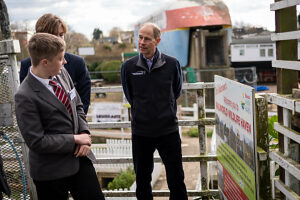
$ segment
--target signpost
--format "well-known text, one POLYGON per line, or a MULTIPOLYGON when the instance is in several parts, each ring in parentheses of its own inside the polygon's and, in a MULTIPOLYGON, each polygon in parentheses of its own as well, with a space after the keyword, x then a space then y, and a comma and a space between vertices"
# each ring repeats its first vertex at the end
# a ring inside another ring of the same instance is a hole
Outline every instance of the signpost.
POLYGON ((256 151, 255 126, 254 93, 254 89, 250 87, 220 76, 215 75, 215 105, 216 119, 217 147, 218 169, 218 180, 220 195, 220 199, 237 200, 253 200, 257 199, 256 166, 256 151))

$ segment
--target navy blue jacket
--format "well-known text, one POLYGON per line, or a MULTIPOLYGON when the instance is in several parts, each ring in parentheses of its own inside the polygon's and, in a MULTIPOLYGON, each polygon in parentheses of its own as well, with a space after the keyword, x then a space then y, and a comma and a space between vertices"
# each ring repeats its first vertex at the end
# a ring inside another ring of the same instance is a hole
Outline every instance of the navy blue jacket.
POLYGON ((123 63, 121 70, 121 75, 123 90, 127 99, 131 106, 132 122, 131 120, 132 128, 132 134, 134 134, 149 137, 157 137, 169 134, 178 130, 178 121, 176 116, 177 108, 176 99, 181 95, 182 79, 182 74, 179 62, 174 58, 161 53, 157 50, 150 72, 145 60, 141 54, 130 59, 123 63))
MULTIPOLYGON (((83 104, 85 115, 88 111, 89 105, 90 104, 91 82, 90 77, 86 66, 84 60, 80 57, 73 54, 67 53, 66 52, 64 56, 67 62, 64 66, 68 72, 80 97, 83 104)), ((31 62, 30 58, 27 58, 21 61, 20 78, 20 82, 22 82, 27 75, 29 67, 31 66, 31 62)))

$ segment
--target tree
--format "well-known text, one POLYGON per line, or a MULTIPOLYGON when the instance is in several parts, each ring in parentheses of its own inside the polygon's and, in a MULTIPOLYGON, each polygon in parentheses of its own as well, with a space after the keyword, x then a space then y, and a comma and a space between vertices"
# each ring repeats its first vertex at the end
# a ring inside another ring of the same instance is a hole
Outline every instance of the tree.
POLYGON ((78 48, 80 47, 87 46, 91 45, 89 43, 89 41, 86 37, 86 36, 80 33, 77 33, 73 31, 69 31, 65 36, 66 47, 66 51, 70 53, 77 54, 78 52, 78 48))
POLYGON ((109 35, 110 37, 119 36, 121 31, 123 31, 118 27, 114 27, 110 30, 109 35))
POLYGON ((98 39, 102 38, 103 34, 103 32, 98 28, 94 28, 93 35, 93 40, 100 40, 98 39))
POLYGON ((11 37, 11 31, 9 26, 10 22, 9 24, 9 18, 6 5, 4 1, 2 0, 0 0, 0 29, 2 34, 2 38, 5 39, 10 39, 11 37))

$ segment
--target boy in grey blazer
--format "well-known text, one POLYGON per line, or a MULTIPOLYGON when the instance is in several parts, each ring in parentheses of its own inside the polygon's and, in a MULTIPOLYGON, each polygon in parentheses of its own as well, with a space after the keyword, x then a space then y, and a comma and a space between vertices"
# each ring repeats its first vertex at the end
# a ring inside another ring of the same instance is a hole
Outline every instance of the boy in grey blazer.
POLYGON ((18 125, 21 133, 29 149, 29 156, 30 174, 36 186, 39 200, 67 200, 69 191, 75 200, 95 200, 104 199, 95 171, 91 161, 95 161, 95 157, 90 149, 91 143, 91 139, 81 101, 75 89, 72 81, 68 73, 63 66, 66 62, 64 57, 65 47, 65 42, 60 38, 47 33, 37 33, 29 41, 28 48, 32 62, 32 66, 29 73, 20 86, 15 96, 15 106, 18 125))

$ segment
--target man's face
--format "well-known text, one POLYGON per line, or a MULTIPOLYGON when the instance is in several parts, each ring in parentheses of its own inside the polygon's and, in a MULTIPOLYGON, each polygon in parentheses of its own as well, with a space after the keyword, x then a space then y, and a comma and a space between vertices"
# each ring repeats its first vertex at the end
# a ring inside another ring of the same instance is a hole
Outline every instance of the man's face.
POLYGON ((155 53, 156 49, 157 46, 160 41, 160 38, 156 39, 155 39, 153 34, 153 30, 152 26, 146 26, 148 25, 144 26, 139 30, 138 43, 139 50, 145 57, 149 59, 153 57, 155 53))
POLYGON ((47 71, 49 76, 53 76, 57 75, 61 73, 61 68, 62 70, 63 65, 67 63, 64 57, 64 53, 66 52, 63 51, 59 53, 57 53, 59 54, 55 56, 50 60, 48 60, 46 68, 47 68, 47 71))

